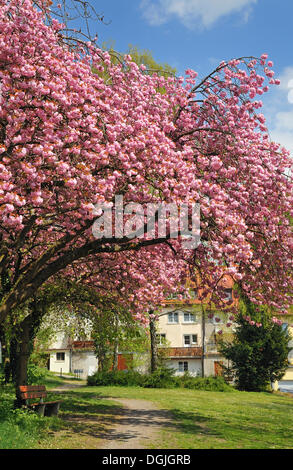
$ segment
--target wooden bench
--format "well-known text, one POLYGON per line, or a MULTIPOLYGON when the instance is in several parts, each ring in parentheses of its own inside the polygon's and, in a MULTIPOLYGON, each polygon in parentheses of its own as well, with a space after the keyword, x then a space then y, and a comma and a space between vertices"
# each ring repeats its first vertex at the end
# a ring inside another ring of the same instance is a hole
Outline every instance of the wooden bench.
POLYGON ((42 416, 56 416, 58 413, 61 401, 56 401, 44 402, 44 397, 45 399, 47 395, 46 388, 44 385, 28 385, 24 386, 19 386, 19 395, 21 402, 22 406, 32 409, 42 416), (37 398, 41 399, 36 403, 31 403, 30 400, 37 398))

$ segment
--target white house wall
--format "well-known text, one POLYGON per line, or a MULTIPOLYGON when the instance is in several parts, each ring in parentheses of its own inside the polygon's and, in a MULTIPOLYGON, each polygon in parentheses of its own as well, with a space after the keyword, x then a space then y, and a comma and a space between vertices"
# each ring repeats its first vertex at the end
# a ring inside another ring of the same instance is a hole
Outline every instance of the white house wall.
POLYGON ((175 376, 180 376, 184 375, 184 372, 179 371, 179 361, 184 363, 184 361, 188 362, 188 373, 193 376, 201 376, 202 371, 201 364, 201 360, 199 359, 193 359, 187 358, 189 359, 181 358, 175 358, 177 359, 167 360, 166 362, 166 366, 170 368, 175 369, 175 376))
POLYGON ((93 375, 98 369, 98 360, 95 355, 93 351, 74 351, 72 354, 72 371, 73 373, 76 369, 83 372, 80 372, 80 377, 86 379, 88 375, 93 375))
POLYGON ((70 359, 70 354, 71 356, 70 350, 66 350, 58 349, 58 351, 51 351, 50 354, 50 367, 49 365, 50 371, 51 371, 59 373, 69 373, 70 371, 70 364, 71 360, 70 359), (60 353, 64 352, 64 356, 65 356, 64 360, 57 360, 57 352, 60 353))
POLYGON ((61 351, 67 349, 68 349, 68 345, 69 337, 63 333, 61 332, 56 335, 54 339, 51 343, 50 345, 50 349, 54 350, 57 349, 61 351))

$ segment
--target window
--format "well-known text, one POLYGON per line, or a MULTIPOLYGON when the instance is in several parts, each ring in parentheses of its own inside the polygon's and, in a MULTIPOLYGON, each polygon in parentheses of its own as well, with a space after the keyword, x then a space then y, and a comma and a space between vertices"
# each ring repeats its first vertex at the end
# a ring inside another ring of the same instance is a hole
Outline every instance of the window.
POLYGON ((65 352, 57 352, 56 355, 56 360, 59 361, 64 361, 65 359, 65 352))
POLYGON ((183 372, 188 371, 188 362, 186 361, 179 361, 178 366, 178 368, 179 372, 183 372))
POLYGON ((214 322, 214 313, 212 311, 208 311, 207 316, 205 320, 206 320, 206 324, 207 323, 213 324, 214 322))
POLYGON ((197 298, 197 290, 195 289, 190 289, 189 288, 188 293, 185 291, 177 291, 179 292, 169 294, 167 298, 168 300, 177 299, 180 295, 180 298, 185 299, 190 299, 188 298, 195 299, 197 298))
POLYGON ((177 293, 172 293, 168 295, 167 300, 177 299, 178 295, 177 293))
POLYGON ((178 313, 174 312, 172 312, 168 314, 168 322, 171 323, 178 323, 178 313))
POLYGON ((193 299, 197 299, 198 295, 198 293, 197 289, 191 289, 189 292, 190 297, 193 299))
POLYGON ((232 288, 228 288, 224 289, 225 296, 225 300, 232 300, 232 288))
POLYGON ((166 341, 166 334, 164 333, 159 333, 161 334, 156 334, 156 340, 158 345, 164 345, 166 341))
POLYGON ((195 315, 190 313, 184 313, 184 322, 187 323, 194 323, 195 321, 195 315))
POLYGON ((184 346, 191 346, 195 344, 197 344, 198 339, 197 334, 193 334, 191 335, 184 335, 183 338, 184 346))

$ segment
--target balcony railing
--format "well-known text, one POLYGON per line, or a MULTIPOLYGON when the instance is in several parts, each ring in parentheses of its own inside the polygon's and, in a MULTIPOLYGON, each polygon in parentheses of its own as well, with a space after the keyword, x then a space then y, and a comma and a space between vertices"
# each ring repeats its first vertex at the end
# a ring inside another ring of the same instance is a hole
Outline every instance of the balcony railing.
POLYGON ((186 358, 201 357, 202 355, 202 348, 200 347, 167 347, 163 349, 166 353, 166 355, 172 358, 186 358))
POLYGON ((217 352, 217 343, 208 342, 206 345, 206 352, 217 352))
POLYGON ((84 341, 72 341, 70 345, 73 349, 90 349, 88 350, 94 349, 94 341, 90 340, 86 340, 84 341))

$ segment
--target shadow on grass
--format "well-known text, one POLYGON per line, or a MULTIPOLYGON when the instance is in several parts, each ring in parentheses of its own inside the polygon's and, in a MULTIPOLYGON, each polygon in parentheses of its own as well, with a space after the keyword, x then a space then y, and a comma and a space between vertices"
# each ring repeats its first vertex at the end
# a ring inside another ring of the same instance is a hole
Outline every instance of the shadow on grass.
POLYGON ((114 414, 121 410, 121 406, 113 403, 108 404, 103 401, 102 397, 97 396, 97 394, 90 394, 86 392, 78 391, 70 391, 66 390, 66 391, 50 393, 50 396, 52 399, 61 400, 61 411, 65 413, 72 413, 77 414, 77 413, 98 415, 101 414, 114 414))
MULTIPOLYGON (((257 420, 256 416, 249 416, 245 421, 241 415, 235 416, 230 415, 216 416, 204 416, 198 413, 191 413, 176 409, 172 409, 171 411, 176 421, 176 429, 192 437, 196 440, 199 436, 201 440, 206 439, 206 444, 207 448, 236 448, 244 448, 248 449, 257 448, 286 448, 287 445, 291 449, 293 445, 293 440, 288 438, 288 428, 283 430, 275 427, 268 414, 259 421, 257 420), (286 437, 286 443, 284 446, 284 434, 286 437)), ((259 409, 261 416, 261 410, 268 407, 260 403, 254 407, 259 409)))
POLYGON ((200 413, 189 412, 185 412, 181 410, 175 408, 170 410, 171 413, 175 421, 175 425, 178 431, 190 434, 197 434, 197 433, 209 435, 210 436, 223 437, 213 431, 208 427, 214 419, 209 417, 207 420, 207 417, 199 414, 200 413))
POLYGON ((55 392, 53 398, 61 399, 60 417, 62 422, 62 428, 66 435, 72 438, 74 434, 85 437, 86 436, 100 439, 110 441, 122 442, 137 438, 138 430, 142 433, 150 427, 159 429, 175 429, 173 417, 169 410, 151 409, 142 409, 138 407, 133 409, 126 408, 119 404, 119 398, 104 397, 96 393, 95 394, 80 390, 69 391, 69 390, 55 392))
MULTIPOLYGON (((184 434, 195 443, 205 441, 213 447, 224 447, 235 448, 243 446, 250 449, 259 442, 266 447, 273 445, 274 435, 270 436, 270 431, 266 429, 265 422, 256 422, 250 415, 244 420, 240 413, 236 414, 230 410, 228 414, 212 416, 204 415, 201 410, 183 411, 176 407, 169 409, 142 409, 137 405, 130 409, 119 404, 120 397, 104 396, 97 391, 93 392, 79 389, 54 392, 55 397, 62 400, 60 415, 63 429, 70 438, 75 434, 76 440, 82 438, 86 439, 95 438, 110 441, 115 445, 114 441, 121 442, 137 438, 137 430, 146 431, 151 426, 159 431, 167 431, 177 439, 176 434, 184 434)), ((268 408, 264 402, 249 405, 261 409, 268 408)), ((279 438, 280 430, 278 432, 275 438, 279 438)), ((283 403, 275 403, 282 407, 283 403)))
POLYGON ((147 432, 148 427, 163 429, 167 429, 174 428, 174 424, 168 411, 164 410, 133 410, 121 408, 113 413, 113 409, 110 414, 102 414, 95 419, 92 415, 83 415, 82 421, 79 420, 81 416, 73 415, 68 416, 69 421, 73 424, 73 431, 81 434, 86 434, 109 441, 122 442, 137 438, 139 434, 143 435, 143 431, 147 432), (78 423, 74 422, 78 419, 78 423))

